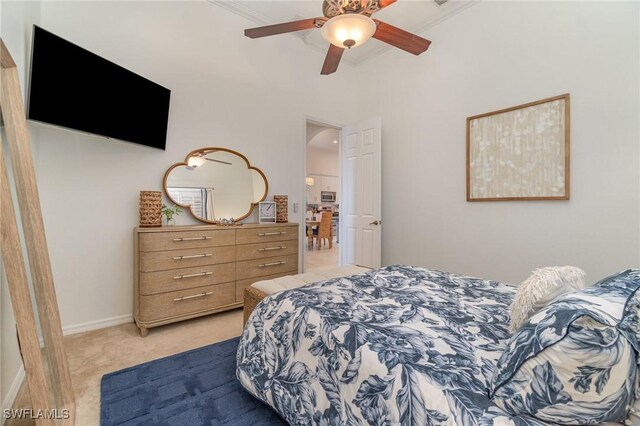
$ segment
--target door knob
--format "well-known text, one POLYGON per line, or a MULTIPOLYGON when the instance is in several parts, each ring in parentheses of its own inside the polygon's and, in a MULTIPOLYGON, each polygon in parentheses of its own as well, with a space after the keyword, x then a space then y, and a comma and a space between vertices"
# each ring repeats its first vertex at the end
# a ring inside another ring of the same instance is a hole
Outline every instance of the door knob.
POLYGON ((381 221, 376 220, 376 221, 370 223, 369 225, 376 225, 376 226, 381 224, 381 221))

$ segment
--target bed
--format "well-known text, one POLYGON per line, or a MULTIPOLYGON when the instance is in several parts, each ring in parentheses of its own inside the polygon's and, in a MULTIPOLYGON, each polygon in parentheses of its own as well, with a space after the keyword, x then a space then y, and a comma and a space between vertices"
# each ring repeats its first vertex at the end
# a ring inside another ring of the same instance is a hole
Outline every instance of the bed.
POLYGON ((509 307, 516 289, 501 283, 415 267, 395 265, 362 274, 319 282, 270 296, 257 306, 245 328, 237 354, 237 376, 246 390, 270 406, 291 425, 396 425, 541 425, 545 423, 529 417, 510 417, 489 401, 488 394, 489 385, 496 363, 508 341, 509 307))

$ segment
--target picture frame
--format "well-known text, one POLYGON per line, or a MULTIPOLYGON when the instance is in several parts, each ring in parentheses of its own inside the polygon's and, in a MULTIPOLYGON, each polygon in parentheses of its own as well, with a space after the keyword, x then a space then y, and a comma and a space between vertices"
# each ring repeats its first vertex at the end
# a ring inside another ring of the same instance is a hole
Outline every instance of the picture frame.
POLYGON ((570 93, 478 115, 468 117, 466 123, 466 194, 468 202, 489 201, 570 200, 570 93))

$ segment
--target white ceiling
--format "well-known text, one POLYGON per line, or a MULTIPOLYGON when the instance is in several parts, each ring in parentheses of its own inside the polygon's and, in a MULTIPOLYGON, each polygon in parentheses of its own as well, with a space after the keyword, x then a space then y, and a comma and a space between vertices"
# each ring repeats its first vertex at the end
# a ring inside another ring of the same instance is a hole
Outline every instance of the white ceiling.
MULTIPOLYGON (((479 2, 481 0, 450 0, 439 7, 434 0, 401 0, 381 11, 374 14, 373 17, 380 20, 413 33, 420 34, 430 27, 455 15, 465 9, 479 2)), ((268 25, 315 17, 322 17, 322 0, 281 1, 277 0, 210 0, 211 3, 224 8, 248 19, 258 26, 268 25)), ((345 52, 342 60, 353 65, 359 64, 390 49, 388 45, 373 38, 361 46, 345 52)), ((318 29, 314 29, 269 37, 276 43, 278 37, 300 37, 308 47, 325 53, 328 48, 328 43, 322 37, 318 29)))

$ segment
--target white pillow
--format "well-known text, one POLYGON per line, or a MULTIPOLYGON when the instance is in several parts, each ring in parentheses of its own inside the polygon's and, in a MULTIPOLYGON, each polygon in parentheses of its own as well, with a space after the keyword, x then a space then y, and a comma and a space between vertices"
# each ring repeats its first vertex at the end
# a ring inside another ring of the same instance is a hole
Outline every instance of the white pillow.
POLYGON ((534 270, 531 276, 519 286, 513 301, 510 307, 511 323, 509 329, 513 334, 537 312, 561 295, 585 288, 586 284, 585 280, 586 276, 585 272, 579 268, 571 266, 564 266, 560 267, 547 267, 534 270))

